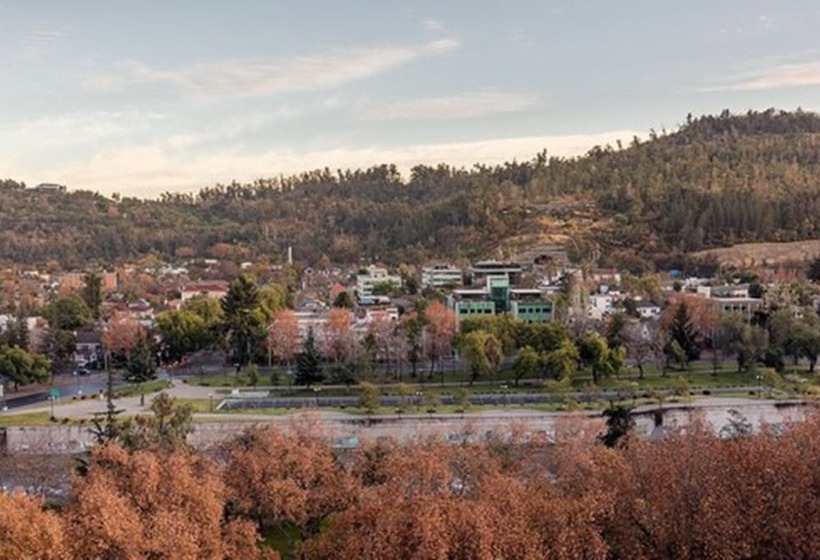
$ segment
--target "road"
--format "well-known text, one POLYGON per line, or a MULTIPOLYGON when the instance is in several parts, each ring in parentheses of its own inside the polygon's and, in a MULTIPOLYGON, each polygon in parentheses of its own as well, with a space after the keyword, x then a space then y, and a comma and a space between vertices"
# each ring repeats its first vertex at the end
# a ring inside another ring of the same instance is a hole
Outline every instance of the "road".
POLYGON ((0 409, 12 410, 27 407, 38 404, 45 404, 49 402, 50 389, 54 388, 59 390, 60 398, 84 394, 97 394, 106 387, 106 376, 102 373, 95 373, 88 376, 64 375, 56 376, 52 385, 47 387, 41 386, 36 387, 34 391, 30 391, 19 393, 6 393, 5 400, 0 399, 0 409))

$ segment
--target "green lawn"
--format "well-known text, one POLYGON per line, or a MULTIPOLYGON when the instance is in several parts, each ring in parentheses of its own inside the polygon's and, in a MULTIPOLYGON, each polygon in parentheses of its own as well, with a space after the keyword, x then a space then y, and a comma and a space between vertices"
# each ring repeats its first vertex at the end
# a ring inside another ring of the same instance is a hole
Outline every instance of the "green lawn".
POLYGON ((172 386, 171 382, 164 380, 153 380, 140 384, 133 384, 117 387, 114 391, 115 398, 138 396, 141 394, 146 394, 146 395, 168 389, 172 386))

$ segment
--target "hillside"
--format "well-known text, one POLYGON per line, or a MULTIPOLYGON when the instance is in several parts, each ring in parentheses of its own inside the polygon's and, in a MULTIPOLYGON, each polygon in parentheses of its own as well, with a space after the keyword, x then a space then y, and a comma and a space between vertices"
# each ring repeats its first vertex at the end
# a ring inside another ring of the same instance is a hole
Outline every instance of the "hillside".
POLYGON ((687 253, 745 242, 797 241, 820 238, 820 116, 812 113, 767 111, 689 118, 677 132, 650 134, 650 140, 617 147, 597 147, 581 158, 548 158, 544 152, 528 162, 458 169, 442 164, 436 167, 418 166, 405 178, 391 165, 344 171, 319 170, 287 178, 261 179, 247 186, 235 183, 204 188, 195 195, 164 195, 159 200, 111 199, 89 192, 36 192, 10 180, 0 182, 0 261, 22 263, 57 261, 67 268, 132 259, 152 252, 164 257, 225 256, 245 259, 264 255, 279 261, 290 244, 298 260, 310 265, 326 257, 333 262, 356 263, 373 258, 391 263, 418 262, 431 258, 466 259, 565 245, 574 260, 597 259, 599 264, 621 266, 637 271, 663 266, 680 266, 687 253))

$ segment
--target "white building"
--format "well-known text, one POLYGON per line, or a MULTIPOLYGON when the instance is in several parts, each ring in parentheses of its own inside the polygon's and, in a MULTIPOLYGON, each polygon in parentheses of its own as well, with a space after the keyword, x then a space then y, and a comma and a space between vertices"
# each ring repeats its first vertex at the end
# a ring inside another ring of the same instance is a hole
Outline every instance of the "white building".
POLYGON ((661 316, 661 307, 658 305, 650 301, 637 301, 635 304, 636 310, 639 316, 643 319, 655 319, 661 316))
POLYGON ((379 285, 392 284, 397 287, 402 287, 402 277, 395 275, 390 275, 386 269, 372 265, 367 269, 369 273, 357 275, 357 283, 356 290, 358 296, 368 296, 373 295, 374 288, 379 285))
POLYGON ((421 285, 422 289, 431 288, 447 288, 457 286, 461 286, 463 282, 463 273, 461 269, 450 266, 436 266, 423 268, 421 274, 421 285))

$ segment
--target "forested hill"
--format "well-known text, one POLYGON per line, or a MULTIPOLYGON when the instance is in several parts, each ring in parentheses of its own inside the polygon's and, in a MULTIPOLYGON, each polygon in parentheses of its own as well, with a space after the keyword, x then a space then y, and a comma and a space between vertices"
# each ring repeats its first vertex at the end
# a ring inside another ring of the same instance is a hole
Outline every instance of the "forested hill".
POLYGON ((204 188, 196 195, 163 195, 159 200, 111 199, 89 192, 36 192, 10 180, 0 182, 0 259, 7 262, 34 263, 55 260, 68 267, 133 259, 152 251, 162 256, 283 256, 289 244, 300 261, 313 264, 325 255, 335 263, 357 263, 363 258, 390 262, 419 262, 429 258, 472 258, 496 254, 496 249, 510 239, 566 241, 573 257, 599 256, 601 265, 624 265, 634 270, 676 263, 682 253, 740 242, 801 240, 820 236, 820 117, 815 113, 770 111, 688 118, 678 131, 654 133, 644 142, 626 139, 623 146, 596 147, 583 157, 569 159, 549 158, 543 152, 528 162, 459 169, 446 165, 417 167, 403 179, 392 165, 345 171, 320 170, 285 178, 261 179, 247 185, 235 183, 204 188))

